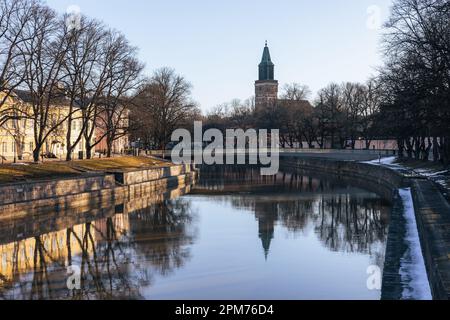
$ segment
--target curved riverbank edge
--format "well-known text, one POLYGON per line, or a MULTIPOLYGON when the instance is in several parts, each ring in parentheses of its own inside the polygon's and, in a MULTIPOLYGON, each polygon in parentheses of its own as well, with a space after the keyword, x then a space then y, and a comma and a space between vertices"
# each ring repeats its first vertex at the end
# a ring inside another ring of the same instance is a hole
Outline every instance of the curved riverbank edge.
POLYGON ((383 275, 383 294, 382 299, 398 299, 403 298, 401 287, 396 285, 401 283, 400 259, 407 249, 400 238, 406 231, 406 220, 404 214, 404 205, 400 195, 400 190, 409 188, 413 199, 415 216, 420 240, 420 244, 433 299, 440 300, 448 300, 450 296, 450 236, 449 232, 450 220, 450 206, 437 187, 433 182, 412 173, 408 170, 373 164, 320 158, 305 158, 288 156, 290 157, 282 157, 280 162, 282 170, 301 173, 302 171, 315 172, 320 176, 329 175, 351 182, 357 185, 363 186, 392 202, 393 206, 386 250, 386 260, 383 275))

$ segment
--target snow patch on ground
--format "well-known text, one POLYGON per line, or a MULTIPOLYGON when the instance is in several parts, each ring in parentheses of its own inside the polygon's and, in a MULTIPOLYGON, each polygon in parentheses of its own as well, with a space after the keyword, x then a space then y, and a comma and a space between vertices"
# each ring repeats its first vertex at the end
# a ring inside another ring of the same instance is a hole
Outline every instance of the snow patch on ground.
POLYGON ((435 180, 435 182, 439 184, 445 188, 448 189, 450 189, 450 187, 447 182, 446 180, 435 180))
POLYGON ((428 169, 416 169, 415 171, 420 174, 427 177, 431 177, 443 175, 449 173, 449 170, 447 170, 436 172, 432 170, 428 169))
POLYGON ((414 171, 422 176, 423 176, 431 180, 440 185, 444 188, 446 189, 450 189, 450 187, 449 183, 450 179, 448 178, 450 175, 450 170, 446 170, 437 172, 430 169, 415 169, 414 171))
POLYGON ((397 157, 393 156, 395 157, 385 157, 383 158, 370 161, 364 162, 362 163, 377 165, 393 165, 397 158, 397 157))
POLYGON ((401 259, 400 272, 402 282, 404 285, 403 294, 403 299, 410 300, 432 300, 432 295, 428 279, 421 247, 417 225, 416 221, 411 189, 399 189, 400 196, 402 200, 404 208, 404 215, 406 222, 406 233, 405 240, 408 248, 405 254, 401 259))

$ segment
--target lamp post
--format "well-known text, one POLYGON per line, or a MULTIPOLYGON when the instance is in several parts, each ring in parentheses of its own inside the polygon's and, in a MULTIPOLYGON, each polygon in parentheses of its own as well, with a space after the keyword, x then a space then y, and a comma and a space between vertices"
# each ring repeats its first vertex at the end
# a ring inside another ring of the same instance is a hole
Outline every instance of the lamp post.
POLYGON ((17 153, 16 137, 17 136, 13 135, 13 163, 16 163, 17 161, 16 153, 17 153))

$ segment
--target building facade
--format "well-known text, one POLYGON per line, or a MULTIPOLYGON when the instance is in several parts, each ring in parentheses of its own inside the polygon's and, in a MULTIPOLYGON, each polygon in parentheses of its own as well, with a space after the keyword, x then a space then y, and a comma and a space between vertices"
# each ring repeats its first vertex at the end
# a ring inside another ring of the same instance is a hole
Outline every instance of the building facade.
POLYGON ((264 108, 279 107, 289 107, 293 108, 297 107, 301 108, 305 111, 312 111, 313 108, 309 101, 305 100, 292 100, 278 99, 279 83, 275 78, 275 66, 271 59, 270 51, 266 41, 261 62, 259 65, 259 78, 255 83, 255 106, 256 112, 264 110, 264 108))
MULTIPOLYGON (((32 115, 32 98, 29 92, 20 90, 16 90, 12 95, 8 97, 1 107, 0 114, 5 117, 0 117, 0 163, 15 161, 29 161, 33 160, 33 152, 35 149, 35 127, 32 115)), ((67 154, 67 133, 69 129, 69 114, 71 110, 68 99, 62 97, 49 108, 48 122, 52 128, 59 124, 48 136, 40 151, 41 155, 45 155, 51 157, 64 160, 67 154)), ((75 144, 80 136, 81 136, 72 153, 72 158, 77 159, 80 154, 86 155, 86 143, 84 135, 82 135, 83 125, 83 116, 82 109, 78 107, 72 110, 71 133, 71 145, 75 144)), ((128 135, 124 133, 118 139, 114 141, 113 149, 113 153, 120 153, 128 147, 128 135)), ((96 131, 90 144, 94 144, 97 138, 103 134, 103 126, 96 123, 95 127, 96 131)), ((119 119, 124 128, 128 125, 128 111, 122 113, 127 119, 119 119)), ((99 146, 103 146, 103 141, 100 141, 99 146)))
POLYGON ((130 145, 128 130, 130 110, 124 107, 123 108, 119 108, 112 114, 108 115, 104 112, 97 117, 96 122, 95 141, 99 142, 95 146, 95 153, 106 154, 108 147, 108 131, 110 130, 114 130, 113 139, 111 142, 111 152, 114 154, 125 154, 130 145), (108 121, 104 121, 108 118, 113 118, 109 125, 111 127, 108 129, 108 121))
MULTIPOLYGON (((32 104, 31 95, 26 91, 16 90, 7 100, 1 108, 5 110, 14 110, 13 113, 17 113, 17 116, 11 115, 11 119, 4 122, 0 127, 0 157, 2 161, 29 161, 33 159, 33 152, 35 148, 35 140, 34 133, 35 127, 32 115, 32 104)), ((64 159, 67 152, 67 139, 68 121, 67 121, 70 111, 69 103, 64 99, 60 99, 57 104, 50 106, 49 111, 48 120, 53 128, 55 123, 61 123, 48 136, 41 150, 41 154, 51 155, 60 159, 64 159)), ((82 111, 76 108, 72 113, 71 134, 71 142, 73 145, 81 134, 83 128, 82 111)), ((85 150, 85 141, 83 136, 73 151, 73 155, 77 157, 79 152, 85 150)))

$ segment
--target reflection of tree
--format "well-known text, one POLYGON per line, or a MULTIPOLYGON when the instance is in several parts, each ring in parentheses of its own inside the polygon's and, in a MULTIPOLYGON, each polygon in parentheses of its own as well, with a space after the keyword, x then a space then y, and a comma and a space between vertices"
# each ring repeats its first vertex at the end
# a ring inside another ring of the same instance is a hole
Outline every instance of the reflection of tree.
POLYGON ((7 299, 12 297, 26 299, 93 299, 140 298, 139 288, 144 285, 150 285, 152 274, 157 273, 165 275, 184 264, 189 257, 189 250, 186 245, 192 243, 194 236, 188 232, 192 216, 190 204, 184 199, 163 201, 127 215, 121 214, 59 231, 20 241, 6 246, 12 250, 8 264, 13 273, 11 277, 2 276, 3 283, 0 287, 0 297, 7 299), (69 291, 66 285, 66 266, 79 266, 81 274, 81 290, 69 291), (24 255, 31 250, 32 256, 24 255))
POLYGON ((33 260, 34 270, 33 275, 32 288, 30 296, 30 301, 34 298, 40 299, 44 299, 45 297, 52 298, 52 293, 49 281, 48 274, 45 250, 40 237, 36 237, 35 240, 34 256, 33 260), (47 286, 47 294, 45 294, 45 286, 42 285, 44 282, 47 286))
MULTIPOLYGON (((106 226, 104 231, 97 228, 95 223, 86 223, 84 234, 80 237, 69 228, 67 232, 68 240, 67 239, 68 252, 70 253, 71 243, 70 237, 74 237, 78 245, 81 249, 81 261, 80 265, 81 277, 81 286, 82 290, 73 292, 75 298, 83 298, 110 299, 119 297, 138 298, 138 286, 135 282, 135 275, 126 271, 128 271, 124 266, 128 263, 130 252, 125 252, 122 247, 121 242, 125 238, 119 239, 116 230, 117 227, 113 218, 108 218, 104 221, 98 222, 106 226), (94 237, 93 232, 101 236, 97 241, 94 237)), ((68 264, 73 265, 72 255, 68 254, 68 264)))
POLYGON ((357 252, 372 253, 372 245, 378 242, 384 242, 387 234, 387 224, 385 218, 387 214, 387 208, 383 202, 378 198, 368 199, 351 197, 348 195, 337 195, 332 197, 322 198, 318 205, 317 221, 315 229, 321 240, 333 251, 348 252, 357 252))
POLYGON ((189 249, 185 245, 192 244, 194 237, 189 229, 193 218, 189 201, 182 198, 172 200, 166 200, 150 208, 151 214, 146 213, 136 212, 130 216, 130 233, 136 246, 136 250, 139 256, 142 255, 146 262, 151 265, 162 274, 166 275, 175 269, 180 268, 190 257, 189 249))
MULTIPOLYGON (((387 223, 385 219, 388 213, 388 208, 382 200, 378 198, 368 199, 347 194, 337 196, 323 195, 314 200, 308 199, 285 201, 270 205, 266 201, 261 205, 255 204, 255 214, 259 221, 273 221, 271 229, 278 220, 291 232, 301 232, 309 223, 313 224, 316 232, 323 243, 333 251, 348 252, 359 252, 372 254, 372 245, 385 241, 387 233, 387 223), (258 208, 265 208, 259 212, 258 208)), ((265 229, 270 228, 265 224, 265 229)))
POLYGON ((213 166, 201 171, 200 180, 196 188, 212 191, 216 194, 221 195, 221 199, 231 203, 233 207, 253 211, 258 221, 259 229, 259 234, 266 257, 270 249, 270 245, 274 235, 274 226, 279 222, 290 231, 295 233, 303 231, 308 225, 312 225, 320 240, 332 251, 355 252, 374 254, 374 246, 385 242, 387 231, 387 218, 389 209, 384 201, 372 193, 359 189, 349 187, 341 181, 330 178, 326 179, 318 179, 295 173, 281 173, 274 177, 266 177, 260 176, 258 168, 241 166, 213 166), (249 186, 248 191, 244 186, 249 186))

